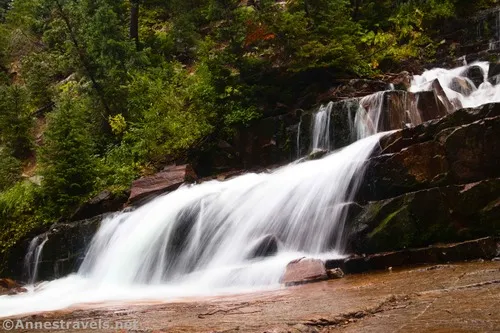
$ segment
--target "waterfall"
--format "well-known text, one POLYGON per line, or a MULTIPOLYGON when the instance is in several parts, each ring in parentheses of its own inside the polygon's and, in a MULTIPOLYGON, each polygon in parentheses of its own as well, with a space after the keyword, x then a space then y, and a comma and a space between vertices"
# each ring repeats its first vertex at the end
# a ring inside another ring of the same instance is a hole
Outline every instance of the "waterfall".
POLYGON ((327 151, 331 150, 330 129, 331 111, 332 113, 333 102, 329 102, 326 106, 322 105, 319 110, 319 111, 315 113, 313 119, 312 140, 312 144, 311 151, 325 150, 327 151))
POLYGON ((104 220, 93 239, 83 262, 77 274, 46 283, 35 292, 13 297, 0 297, 0 317, 29 312, 60 309, 74 304, 115 300, 153 299, 172 300, 181 297, 230 293, 277 287, 285 267, 291 260, 304 256, 335 258, 342 255, 343 246, 342 237, 347 213, 346 204, 352 200, 363 177, 366 163, 383 134, 376 134, 358 141, 319 160, 291 164, 269 173, 251 173, 225 181, 210 181, 195 185, 182 187, 175 191, 159 197, 134 211, 117 214, 104 220), (263 240, 274 240, 278 253, 262 253, 263 240))
POLYGON ((454 107, 454 111, 461 108, 470 108, 477 107, 486 103, 496 103, 500 102, 500 86, 489 82, 488 81, 489 62, 477 62, 469 65, 448 70, 448 69, 437 68, 425 71, 422 75, 417 75, 413 78, 410 89, 411 92, 427 91, 432 90, 434 81, 437 79, 448 99, 454 107), (473 66, 478 66, 482 71, 484 77, 483 82, 477 87, 469 78, 465 77, 465 73, 473 66))
POLYGON ((44 246, 48 239, 48 238, 45 234, 40 236, 36 236, 30 243, 27 253, 24 259, 24 263, 25 273, 27 277, 27 280, 30 285, 35 283, 37 279, 38 271, 43 249, 44 246))

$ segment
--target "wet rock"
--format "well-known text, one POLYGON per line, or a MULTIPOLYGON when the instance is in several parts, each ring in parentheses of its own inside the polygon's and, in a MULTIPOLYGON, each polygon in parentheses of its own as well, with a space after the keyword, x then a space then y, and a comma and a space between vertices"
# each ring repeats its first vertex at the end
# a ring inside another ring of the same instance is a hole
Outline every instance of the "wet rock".
POLYGON ((102 215, 86 220, 68 223, 61 223, 53 225, 46 234, 48 239, 43 248, 41 255, 41 260, 38 271, 38 280, 48 280, 64 276, 77 271, 84 257, 86 251, 94 235, 97 231, 101 222, 105 215, 102 215))
POLYGON ((0 279, 0 295, 15 295, 21 293, 27 292, 27 289, 23 288, 19 283, 11 279, 7 278, 2 278, 4 279, 0 279))
POLYGON ((461 108, 460 102, 456 103, 456 100, 453 104, 448 98, 438 79, 435 79, 432 83, 431 88, 435 93, 440 102, 445 106, 447 113, 451 113, 457 109, 461 108))
POLYGON ((128 205, 138 205, 160 194, 171 191, 176 189, 186 182, 192 182, 198 178, 189 164, 185 165, 173 166, 168 166, 162 171, 152 176, 144 177, 134 181, 132 185, 130 196, 128 200, 128 205))
POLYGON ((393 133, 380 140, 382 155, 370 159, 364 181, 359 190, 356 201, 374 201, 397 196, 406 193, 433 187, 455 184, 462 184, 500 176, 500 170, 494 166, 500 165, 500 151, 494 148, 500 144, 500 104, 491 104, 475 109, 463 109, 443 118, 431 121, 418 126, 393 133))
POLYGON ((332 269, 328 269, 327 272, 328 278, 333 279, 339 279, 344 277, 345 275, 341 268, 334 268, 332 269))
MULTIPOLYGON (((394 267, 398 267, 411 265, 432 264, 438 264, 479 259, 480 258, 491 259, 495 254, 496 244, 496 240, 490 236, 485 238, 478 239, 457 243, 434 245, 423 248, 406 249, 399 251, 388 252, 366 255, 354 255, 345 259, 327 260, 325 264, 328 269, 340 268, 347 274, 353 274, 376 270, 385 270, 394 267)), ((433 266, 427 270, 437 269, 439 266, 433 266)))
POLYGON ((471 81, 461 77, 454 77, 451 82, 450 87, 453 90, 465 96, 469 96, 475 89, 474 85, 471 81))
POLYGON ((291 286, 313 282, 320 281, 328 279, 328 275, 323 261, 318 259, 305 258, 301 258, 293 261, 288 264, 285 270, 285 272, 280 282, 287 286, 291 286))
POLYGON ((278 252, 278 246, 279 242, 275 235, 268 235, 258 241, 258 243, 249 254, 248 258, 251 259, 262 257, 266 257, 274 255, 278 252))
POLYGON ((471 66, 466 69, 461 75, 471 80, 474 84, 477 89, 484 81, 484 74, 483 70, 480 66, 474 65, 476 66, 471 66))
POLYGON ((407 193, 397 197, 368 203, 352 224, 346 226, 350 231, 348 238, 350 252, 361 253, 373 253, 415 247, 425 246, 439 242, 453 242, 491 235, 500 234, 500 179, 492 179, 470 184, 439 187, 415 192, 407 193))
POLYGON ((19 287, 17 288, 16 288, 9 290, 7 294, 11 296, 14 295, 20 294, 28 292, 29 291, 25 288, 23 287, 19 287))
POLYGON ((436 90, 426 91, 415 93, 416 105, 420 119, 420 123, 431 120, 440 118, 448 115, 447 108, 436 93, 436 90))
POLYGON ((95 197, 80 206, 70 219, 73 221, 88 219, 92 217, 106 213, 118 211, 122 209, 124 205, 127 201, 127 195, 118 195, 106 190, 100 193, 95 197))
POLYGON ((320 149, 316 149, 310 153, 306 158, 306 160, 315 160, 323 158, 328 152, 327 150, 320 149))
POLYGON ((0 286, 1 288, 10 289, 20 288, 22 286, 13 280, 8 278, 3 278, 1 279, 0 280, 0 286))
POLYGON ((488 75, 488 81, 494 85, 500 83, 500 63, 490 63, 490 65, 488 75))

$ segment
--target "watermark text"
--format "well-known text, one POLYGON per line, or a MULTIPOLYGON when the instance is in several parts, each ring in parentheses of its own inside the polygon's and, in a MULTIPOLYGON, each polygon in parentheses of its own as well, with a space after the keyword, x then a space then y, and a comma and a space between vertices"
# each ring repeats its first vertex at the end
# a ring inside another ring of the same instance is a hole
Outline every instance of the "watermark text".
POLYGON ((67 320, 43 321, 30 321, 18 319, 12 320, 8 319, 3 321, 1 326, 5 331, 28 330, 59 330, 63 331, 72 330, 95 330, 99 331, 106 330, 139 330, 139 322, 136 320, 110 321, 100 319, 92 320, 73 320, 75 321, 67 320))

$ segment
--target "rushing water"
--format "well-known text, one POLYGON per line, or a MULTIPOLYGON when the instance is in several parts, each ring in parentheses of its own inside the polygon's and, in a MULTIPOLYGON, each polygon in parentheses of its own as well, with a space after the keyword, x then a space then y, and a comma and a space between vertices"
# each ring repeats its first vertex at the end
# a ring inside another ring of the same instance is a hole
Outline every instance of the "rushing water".
POLYGON ((438 68, 426 71, 421 75, 414 76, 410 90, 412 92, 424 91, 431 90, 434 80, 438 80, 448 99, 454 106, 454 110, 461 108, 468 108, 477 107, 486 103, 495 103, 500 102, 500 86, 490 83, 487 78, 489 69, 489 62, 477 62, 461 67, 455 68, 450 70, 446 69, 438 68), (479 66, 483 74, 483 81, 478 87, 469 79, 464 76, 467 70, 473 66, 479 66))
POLYGON ((314 114, 313 119, 312 140, 312 144, 311 151, 324 150, 328 151, 331 149, 330 142, 330 124, 333 102, 331 102, 326 105, 322 105, 318 111, 314 114))
POLYGON ((43 248, 48 239, 44 233, 43 235, 37 236, 31 241, 26 255, 24 260, 24 264, 25 270, 29 284, 34 284, 37 279, 39 265, 42 258, 42 254, 43 248))
POLYGON ((0 315, 60 308, 77 303, 119 299, 154 298, 169 299, 174 297, 248 290, 278 285, 285 266, 290 260, 305 255, 337 257, 342 244, 341 238, 346 213, 344 204, 350 201, 362 178, 365 162, 378 142, 380 134, 359 141, 320 160, 288 165, 269 174, 247 174, 224 182, 214 181, 183 187, 132 212, 119 214, 104 221, 94 238, 84 261, 77 275, 54 281, 41 287, 37 292, 6 299, 0 298, 0 315), (265 258, 252 258, 260 240, 270 235, 278 240, 278 254, 265 258))

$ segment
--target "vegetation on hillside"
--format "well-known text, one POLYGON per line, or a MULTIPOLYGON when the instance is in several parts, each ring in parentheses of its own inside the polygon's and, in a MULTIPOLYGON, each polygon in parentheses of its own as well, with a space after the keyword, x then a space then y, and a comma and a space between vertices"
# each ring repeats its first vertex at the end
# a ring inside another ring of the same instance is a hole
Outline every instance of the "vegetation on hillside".
POLYGON ((191 151, 210 151, 215 138, 229 137, 235 126, 245 126, 282 105, 296 108, 306 93, 317 92, 335 79, 372 76, 405 60, 431 60, 440 41, 434 40, 443 19, 495 5, 495 0, 474 1, 475 7, 467 11, 471 1, 461 0, 350 0, 247 0, 0 0, 0 253, 6 254, 11 246, 41 225, 69 217, 82 202, 104 189, 119 192, 126 190, 133 179, 153 171, 169 161, 185 159, 191 151))

